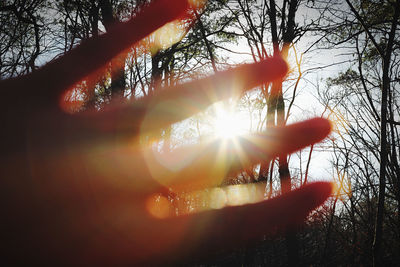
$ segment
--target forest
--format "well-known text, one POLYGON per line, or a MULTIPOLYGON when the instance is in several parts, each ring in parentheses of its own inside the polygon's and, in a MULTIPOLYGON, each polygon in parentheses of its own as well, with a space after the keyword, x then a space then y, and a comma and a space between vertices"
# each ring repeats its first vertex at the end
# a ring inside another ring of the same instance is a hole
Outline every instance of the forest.
MULTIPOLYGON (((204 144, 216 139, 231 145, 240 134, 255 133, 314 117, 328 118, 332 123, 333 131, 325 140, 289 155, 281 155, 215 181, 216 187, 192 191, 170 189, 166 192, 155 196, 155 210, 162 210, 165 200, 172 217, 233 205, 240 205, 274 197, 318 180, 333 181, 336 186, 333 194, 323 205, 309 215, 303 224, 293 229, 261 237, 262 241, 220 251, 212 256, 189 262, 192 266, 397 266, 400 262, 400 56, 400 0, 188 0, 192 7, 185 18, 168 23, 115 57, 103 68, 91 74, 63 94, 60 104, 65 113, 74 114, 90 110, 101 111, 116 101, 125 102, 150 97, 164 88, 225 71, 246 63, 256 63, 278 55, 288 62, 289 70, 286 77, 259 86, 238 96, 219 102, 185 120, 142 135, 140 141, 158 152, 169 153, 187 145, 204 144), (220 191, 227 193, 221 198, 220 191), (251 193, 242 187, 251 188, 251 193)), ((106 34, 116 24, 125 22, 138 14, 153 1, 146 0, 1 0, 0 8, 0 80, 19 77, 35 72, 47 63, 54 61, 88 40, 106 34)))

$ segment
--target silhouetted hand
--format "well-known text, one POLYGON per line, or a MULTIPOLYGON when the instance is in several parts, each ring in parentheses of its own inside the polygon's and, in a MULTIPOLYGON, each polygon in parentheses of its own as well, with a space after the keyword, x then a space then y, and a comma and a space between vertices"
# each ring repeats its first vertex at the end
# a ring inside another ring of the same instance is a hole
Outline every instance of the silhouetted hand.
POLYGON ((164 192, 168 187, 178 192, 218 186, 226 176, 278 155, 291 153, 326 138, 332 128, 326 119, 314 119, 281 128, 270 129, 265 133, 237 138, 237 144, 227 144, 222 150, 218 141, 180 148, 166 154, 160 154, 140 143, 140 137, 192 115, 216 101, 222 100, 256 86, 284 76, 287 71, 287 64, 279 58, 271 58, 257 64, 245 65, 205 78, 158 91, 155 95, 126 103, 115 103, 100 112, 89 111, 75 114, 67 114, 59 107, 63 92, 88 75, 103 66, 116 55, 166 23, 183 16, 188 8, 186 0, 160 0, 153 3, 127 23, 116 25, 113 30, 102 36, 88 40, 62 57, 23 77, 1 81, 1 140, 0 194, 2 258, 15 263, 33 262, 79 264, 155 263, 172 262, 208 253, 218 248, 233 247, 294 224, 301 223, 309 212, 324 202, 331 192, 331 183, 313 183, 274 199, 253 204, 231 207, 176 217, 168 213, 168 203, 160 202, 154 207, 161 213, 153 213, 152 205, 155 194, 164 192), (240 145, 241 153, 234 148, 240 145))

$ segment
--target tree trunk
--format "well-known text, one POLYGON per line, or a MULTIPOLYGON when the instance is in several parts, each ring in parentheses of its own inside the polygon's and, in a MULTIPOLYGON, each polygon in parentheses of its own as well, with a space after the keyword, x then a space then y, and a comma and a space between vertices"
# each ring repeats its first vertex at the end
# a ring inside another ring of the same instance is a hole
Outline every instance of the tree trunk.
MULTIPOLYGON (((125 90, 126 85, 125 76, 125 65, 126 55, 122 54, 119 55, 111 61, 111 95, 112 99, 119 98, 123 98, 125 90)), ((115 19, 113 12, 113 8, 109 0, 99 0, 99 4, 101 12, 103 24, 107 31, 115 24, 120 21, 116 18, 115 19)))
POLYGON ((375 233, 373 247, 373 261, 374 267, 383 264, 382 240, 384 213, 386 178, 386 168, 388 159, 387 156, 388 152, 387 135, 387 127, 388 95, 390 84, 390 79, 389 75, 390 69, 391 57, 398 18, 399 18, 400 8, 400 0, 397 0, 396 2, 394 15, 388 41, 383 60, 382 87, 381 122, 380 159, 379 188, 378 207, 376 221, 375 233))
MULTIPOLYGON (((298 0, 292 0, 288 2, 288 17, 286 29, 284 29, 283 36, 283 47, 281 52, 281 56, 286 60, 288 57, 288 52, 290 44, 294 40, 295 36, 295 15, 297 10, 298 4, 298 0)), ((298 241, 296 233, 296 230, 289 230, 286 235, 289 261, 288 262, 290 266, 297 266, 300 264, 299 249, 298 241)), ((288 166, 287 155, 282 155, 279 159, 279 170, 282 189, 282 192, 287 192, 291 191, 292 184, 289 170, 288 166)), ((283 97, 282 86, 282 82, 281 84, 278 98, 277 109, 277 123, 279 126, 283 126, 286 124, 285 115, 285 106, 283 97)))

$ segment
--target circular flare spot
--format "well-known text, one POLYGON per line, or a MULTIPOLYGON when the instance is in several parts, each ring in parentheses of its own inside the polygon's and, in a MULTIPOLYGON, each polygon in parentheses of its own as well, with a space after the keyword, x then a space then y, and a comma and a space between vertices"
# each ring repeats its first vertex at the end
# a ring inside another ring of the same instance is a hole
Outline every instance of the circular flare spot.
POLYGON ((171 215, 172 209, 170 201, 165 197, 159 194, 153 194, 147 199, 146 204, 146 208, 149 213, 154 217, 159 219, 163 219, 168 217, 171 215))

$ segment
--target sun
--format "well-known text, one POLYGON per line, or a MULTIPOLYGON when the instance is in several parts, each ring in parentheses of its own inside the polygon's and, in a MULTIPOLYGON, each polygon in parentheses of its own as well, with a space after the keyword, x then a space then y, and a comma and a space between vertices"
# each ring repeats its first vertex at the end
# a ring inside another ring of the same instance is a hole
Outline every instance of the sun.
POLYGON ((218 104, 215 108, 215 116, 212 120, 213 131, 214 135, 218 138, 227 139, 231 139, 239 135, 244 134, 247 130, 248 122, 241 114, 234 111, 228 108, 225 108, 218 104))

